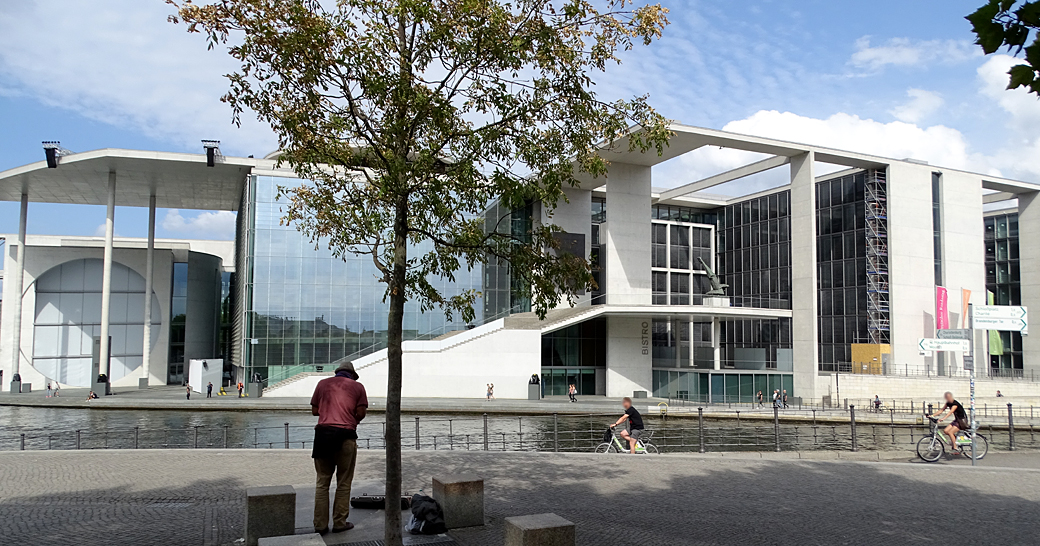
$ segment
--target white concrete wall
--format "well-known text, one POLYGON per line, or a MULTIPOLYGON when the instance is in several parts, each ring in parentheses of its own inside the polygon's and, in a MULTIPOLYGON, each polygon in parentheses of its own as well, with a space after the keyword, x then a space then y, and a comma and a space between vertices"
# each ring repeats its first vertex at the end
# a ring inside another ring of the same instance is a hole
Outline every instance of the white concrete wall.
POLYGON ((652 395, 652 391, 651 318, 608 316, 607 321, 607 339, 606 396, 611 397, 633 396, 633 391, 640 390, 647 391, 648 395, 652 395))
MULTIPOLYGON (((541 374, 541 334, 539 330, 504 330, 500 320, 445 340, 423 341, 409 341, 404 343, 402 397, 464 398, 484 398, 487 383, 495 384, 495 398, 512 399, 527 399, 527 383, 532 374, 541 374)), ((385 350, 354 361, 360 380, 370 397, 385 397, 387 393, 387 377, 388 369, 385 350)), ((310 397, 316 385, 325 376, 309 376, 284 387, 264 393, 264 397, 310 397)))
MULTIPOLYGON (((557 226, 567 233, 572 234, 583 234, 585 243, 583 256, 587 261, 590 257, 592 245, 591 222, 591 190, 567 187, 563 190, 568 200, 560 200, 553 211, 549 212, 544 205, 539 208, 541 215, 539 222, 545 225, 552 224, 557 226)), ((590 293, 577 297, 577 302, 586 302, 590 297, 590 293)))
MULTIPOLYGON (((883 400, 897 400, 938 401, 947 390, 963 403, 968 404, 970 388, 969 379, 949 378, 906 378, 895 376, 884 376, 849 374, 842 374, 837 379, 833 376, 821 376, 821 381, 827 388, 819 394, 833 396, 836 404, 842 404, 844 399, 872 399, 876 394, 883 400)), ((1021 380, 976 380, 976 399, 978 408, 980 398, 992 406, 1012 402, 1016 404, 1027 403, 1031 400, 1040 406, 1040 384, 1021 380), (998 389, 1008 400, 995 396, 998 389)))
POLYGON ((792 158, 790 169, 791 178, 790 203, 791 233, 792 301, 792 347, 795 393, 804 398, 815 398, 819 396, 815 391, 818 366, 818 328, 817 311, 818 303, 816 225, 816 186, 814 172, 814 153, 809 153, 792 158))
POLYGON ((612 162, 609 169, 607 188, 607 222, 601 226, 601 238, 603 242, 603 261, 607 304, 634 305, 651 305, 651 168, 612 162))
POLYGON ((1022 303, 1030 312, 1030 318, 1034 323, 1031 335, 1023 336, 1023 364, 1026 374, 1040 372, 1040 193, 1019 194, 1019 237, 1022 303))

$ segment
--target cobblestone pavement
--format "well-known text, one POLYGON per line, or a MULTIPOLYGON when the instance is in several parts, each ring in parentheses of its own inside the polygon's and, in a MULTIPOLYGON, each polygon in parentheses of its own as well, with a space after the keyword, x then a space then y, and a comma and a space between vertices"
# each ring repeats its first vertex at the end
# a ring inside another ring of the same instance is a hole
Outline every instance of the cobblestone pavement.
MULTIPOLYGON (((551 453, 405 452, 405 487, 410 491, 427 489, 434 474, 472 472, 486 478, 486 527, 452 532, 458 543, 468 546, 502 545, 504 517, 553 511, 577 524, 579 545, 630 544, 653 545, 720 544, 895 544, 948 542, 952 521, 959 544, 1036 544, 1035 522, 1040 518, 1040 455, 993 453, 980 468, 965 467, 966 460, 934 465, 880 462, 820 461, 684 456, 638 457, 551 453)), ((243 535, 244 488, 254 485, 311 484, 313 471, 307 450, 147 450, 133 451, 0 452, 0 545, 190 545, 231 544, 243 535)), ((384 462, 380 452, 359 452, 357 480, 379 480, 384 462)))

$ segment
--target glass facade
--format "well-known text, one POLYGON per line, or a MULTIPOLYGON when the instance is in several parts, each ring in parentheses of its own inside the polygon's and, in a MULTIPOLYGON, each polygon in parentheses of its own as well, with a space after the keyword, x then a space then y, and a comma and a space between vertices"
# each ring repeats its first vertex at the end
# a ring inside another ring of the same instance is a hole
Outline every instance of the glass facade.
MULTIPOLYGON (((984 218, 986 259, 986 290, 993 294, 993 304, 998 305, 1021 305, 1021 286, 1018 217, 1017 213, 999 213, 984 218)), ((1001 331, 1000 335, 1003 347, 1003 354, 990 355, 990 365, 996 373, 1013 375, 1020 374, 1023 367, 1022 338, 1021 333, 1001 331)))
MULTIPOLYGON (((240 279, 244 292, 243 312, 246 318, 244 352, 248 378, 255 372, 268 379, 269 384, 304 371, 313 371, 346 356, 360 356, 386 347, 387 305, 383 300, 385 285, 378 280, 379 274, 370 256, 348 254, 341 258, 335 257, 324 242, 312 243, 293 226, 281 225, 285 201, 277 196, 279 186, 292 186, 307 182, 298 179, 254 176, 248 185, 244 204, 248 213, 247 232, 238 236, 246 242, 245 272, 240 279)), ((405 305, 404 334, 406 339, 427 338, 467 327, 457 315, 450 322, 440 310, 423 313, 414 301, 405 305)), ((447 298, 469 289, 481 290, 482 269, 457 271, 455 282, 431 277, 430 282, 447 298)), ((478 300, 476 320, 479 324, 482 308, 478 300)), ((412 249, 416 253, 424 251, 426 247, 412 249)))
POLYGON ((652 380, 653 396, 664 398, 675 398, 704 403, 752 403, 758 391, 762 391, 765 403, 769 405, 773 389, 786 390, 790 396, 794 396, 793 379, 792 374, 768 373, 749 373, 733 372, 721 373, 654 370, 652 380))
MULTIPOLYGON (((512 313, 527 312, 531 310, 530 298, 525 296, 518 280, 511 272, 510 264, 506 260, 490 257, 487 264, 483 267, 483 276, 482 287, 484 316, 489 320, 500 318, 512 313)), ((514 210, 509 209, 496 200, 485 211, 484 228, 486 233, 496 232, 509 234, 529 241, 532 233, 534 217, 534 204, 530 203, 523 208, 514 210)))
POLYGON ((542 336, 542 365, 543 387, 545 395, 562 395, 567 393, 567 387, 571 384, 575 384, 578 390, 578 394, 591 395, 597 394, 596 379, 598 374, 603 376, 606 364, 606 319, 598 317, 542 336))
POLYGON ((703 225, 688 225, 673 221, 669 222, 653 221, 651 225, 652 285, 652 303, 656 305, 687 305, 700 303, 698 296, 705 294, 711 288, 700 260, 713 267, 712 250, 714 236, 712 227, 703 225))
POLYGON ((605 303, 605 287, 603 284, 603 271, 601 258, 602 244, 600 236, 600 225, 606 221, 606 199, 598 196, 593 196, 591 204, 592 209, 591 244, 590 266, 596 287, 592 292, 592 304, 595 305, 605 303))
POLYGON ((167 379, 168 384, 184 384, 185 356, 186 320, 187 312, 188 278, 188 262, 178 262, 173 264, 171 299, 170 335, 168 372, 167 379))
POLYGON ((851 343, 869 343, 868 323, 865 171, 818 182, 816 186, 817 213, 818 333, 819 370, 840 372, 842 365, 851 362, 851 343))

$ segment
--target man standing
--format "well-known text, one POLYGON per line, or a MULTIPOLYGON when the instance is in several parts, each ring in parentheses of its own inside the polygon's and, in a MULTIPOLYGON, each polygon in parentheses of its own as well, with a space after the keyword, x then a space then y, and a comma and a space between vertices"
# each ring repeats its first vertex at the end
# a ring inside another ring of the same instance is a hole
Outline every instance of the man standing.
POLYGON ((623 423, 628 420, 630 430, 624 430, 620 433, 621 437, 629 443, 631 454, 635 454, 637 441, 642 435, 644 428, 643 421, 639 412, 633 407, 631 398, 625 397, 622 402, 624 413, 616 422, 611 425, 611 429, 623 423))
POLYGON ((207 398, 211 398, 212 396, 213 385, 210 381, 207 386, 207 398))
POLYGON ((314 528, 316 532, 323 535, 328 532, 330 483, 334 472, 336 477, 336 488, 332 519, 332 531, 337 533, 351 529, 355 526, 348 521, 350 493, 357 455, 357 425, 366 416, 368 404, 367 396, 364 386, 358 382, 358 376, 351 362, 345 362, 338 367, 334 376, 319 382, 311 399, 312 415, 319 416, 312 452, 317 476, 315 496, 314 528))
POLYGON ((189 385, 187 386, 186 387, 186 399, 189 400, 190 400, 191 388, 191 386, 189 385))

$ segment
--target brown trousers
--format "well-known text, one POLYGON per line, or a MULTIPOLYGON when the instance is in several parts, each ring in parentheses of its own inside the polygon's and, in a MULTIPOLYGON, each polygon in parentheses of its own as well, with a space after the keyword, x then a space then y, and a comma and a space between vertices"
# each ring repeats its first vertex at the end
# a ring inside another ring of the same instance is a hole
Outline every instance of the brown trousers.
POLYGON ((336 478, 336 485, 335 498, 333 506, 333 528, 342 528, 345 524, 349 515, 350 507, 349 502, 356 461, 357 449, 356 440, 345 440, 337 457, 333 459, 314 459, 315 469, 317 474, 315 495, 314 530, 322 530, 328 528, 330 493, 330 485, 334 474, 336 478))

